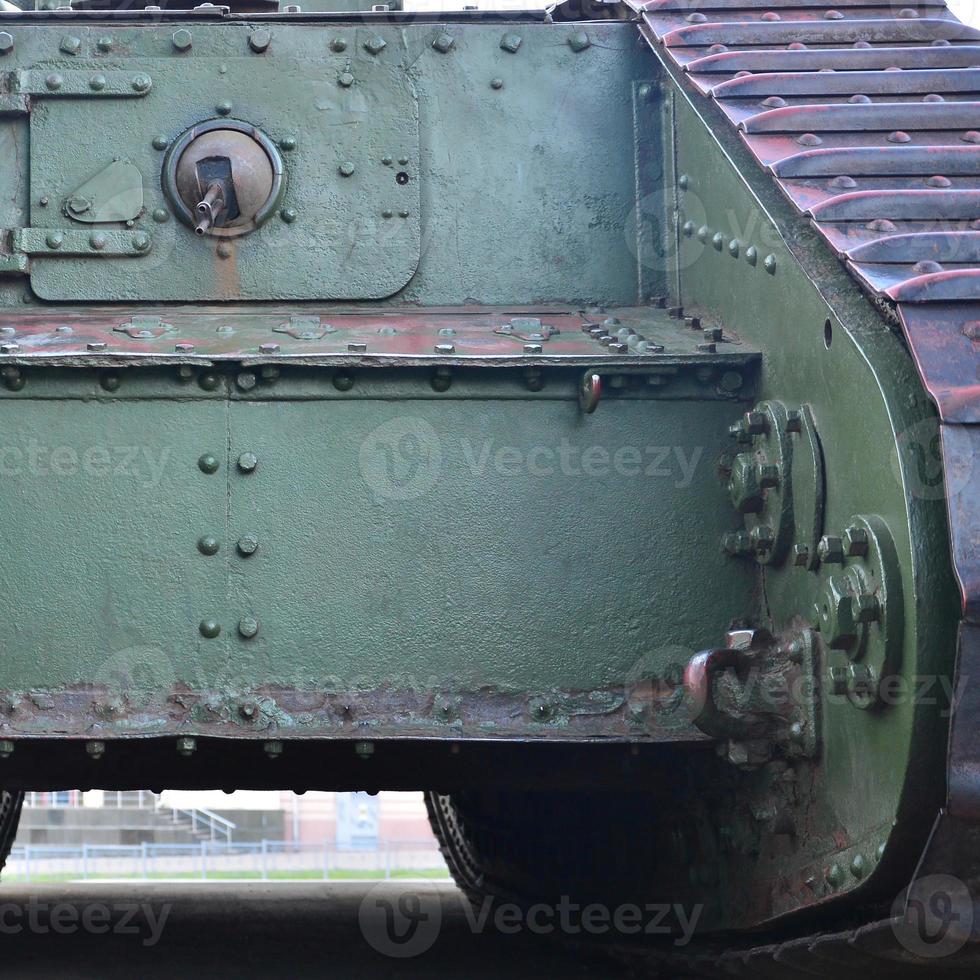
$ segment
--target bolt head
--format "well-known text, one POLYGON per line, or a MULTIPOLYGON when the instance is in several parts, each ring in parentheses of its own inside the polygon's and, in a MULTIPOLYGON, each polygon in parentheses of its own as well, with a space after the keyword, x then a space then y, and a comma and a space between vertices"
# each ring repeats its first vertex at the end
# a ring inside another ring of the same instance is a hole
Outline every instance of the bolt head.
POLYGON ((264 29, 259 29, 250 34, 248 43, 250 48, 253 52, 260 53, 265 52, 269 47, 271 43, 272 37, 271 31, 264 29))
POLYGON ((338 84, 343 87, 351 87, 355 80, 353 74, 349 72, 342 72, 338 77, 338 84))
POLYGON ((807 566, 809 559, 809 549, 806 544, 798 543, 794 545, 793 554, 794 565, 799 566, 807 566))
POLYGON ((834 863, 826 874, 826 879, 828 884, 835 888, 840 886, 844 880, 844 871, 840 864, 834 863))
POLYGON ((264 753, 271 759, 277 759, 282 755, 284 748, 282 740, 271 740, 264 743, 264 753))
POLYGON ((832 536, 824 535, 819 541, 817 550, 818 556, 823 563, 842 563, 844 556, 844 546, 841 538, 836 536, 832 536))
POLYGON ((252 472, 256 469, 258 461, 257 456, 251 452, 244 452, 239 457, 237 462, 238 468, 241 472, 252 472))
POLYGON ((219 386, 220 380, 218 376, 209 372, 201 374, 198 380, 199 386, 206 391, 213 391, 219 386))
POLYGON ((105 742, 98 740, 91 740, 86 743, 86 751, 89 756, 94 759, 98 759, 102 758, 105 752, 105 742))
POLYGON ((203 637, 211 639, 215 638, 221 633, 221 626, 215 620, 204 620, 199 625, 199 631, 203 637))
POLYGON ((869 540, 867 531, 863 528, 858 526, 850 526, 845 530, 842 541, 845 553, 849 556, 867 556, 869 547, 869 540))
POLYGON ((572 50, 576 53, 582 52, 591 46, 591 41, 588 35, 583 31, 572 34, 568 39, 568 43, 572 50))
POLYGON ((12 36, 9 32, 4 31, 0 33, 0 55, 6 54, 13 50, 14 44, 14 40, 12 36))
POLYGON ((342 177, 351 177, 355 171, 355 165, 349 161, 344 161, 338 166, 338 171, 342 177))
POLYGON ((846 582, 840 576, 834 576, 829 580, 820 606, 821 630, 829 646, 833 648, 846 650, 854 644, 857 634, 857 625, 853 617, 852 596, 848 590, 846 582))
POLYGON ((249 720, 253 719, 257 713, 257 706, 251 702, 244 702, 239 708, 239 713, 244 719, 249 720))
POLYGON ((723 547, 726 553, 733 556, 740 556, 750 554, 752 550, 752 543, 748 533, 743 530, 726 532, 723 538, 723 547))
POLYGON ((854 622, 864 624, 876 621, 880 618, 880 607, 878 599, 875 595, 865 593, 853 596, 851 600, 851 612, 854 622))
POLYGON ((243 617, 238 624, 238 629, 239 633, 243 638, 250 639, 257 635, 259 628, 259 623, 255 618, 249 617, 243 617))
POLYGON ((742 430, 750 435, 757 435, 764 434, 768 428, 766 414, 760 411, 753 410, 745 413, 741 421, 742 430))
POLYGON ((220 544, 217 538, 212 535, 204 535, 198 541, 197 546, 199 551, 204 555, 213 556, 219 552, 220 544))
POLYGON ((220 463, 217 456, 207 453, 200 456, 198 462, 199 469, 206 474, 214 474, 219 468, 220 463))
POLYGON ((66 36, 61 39, 59 47, 61 52, 74 55, 78 53, 81 47, 81 42, 80 38, 73 36, 66 36))
POLYGON ((255 553, 259 545, 258 537, 254 534, 242 535, 237 544, 237 549, 240 555, 245 556, 249 556, 255 553))
POLYGON ((368 758, 373 756, 375 749, 374 742, 359 742, 355 744, 355 753, 362 758, 368 758))
POLYGON ((761 464, 758 469, 760 486, 764 488, 773 488, 778 486, 780 481, 780 472, 779 467, 774 464, 761 464))
POLYGON ((764 505, 763 488, 760 481, 760 468, 754 456, 748 453, 739 453, 734 457, 728 487, 732 502, 736 510, 742 514, 762 512, 764 505))
POLYGON ((516 53, 519 49, 522 43, 522 37, 515 33, 505 33, 501 39, 500 44, 500 48, 510 53, 516 53))
POLYGON ((236 378, 236 386, 243 391, 248 391, 254 389, 257 383, 257 377, 252 371, 243 371, 238 374, 236 378))
POLYGON ((189 50, 192 46, 193 42, 191 33, 186 29, 181 28, 174 32, 172 36, 172 43, 174 48, 180 51, 184 51, 189 50))
POLYGON ((191 737, 182 737, 177 739, 177 752, 184 757, 189 757, 195 753, 197 746, 196 739, 191 737))
POLYGON ((750 530, 750 539, 752 543, 754 551, 760 554, 766 554, 771 550, 775 542, 775 534, 773 528, 768 525, 760 524, 750 530))
POLYGON ((364 48, 371 54, 376 56, 381 53, 386 46, 387 46, 385 40, 379 36, 373 36, 364 42, 364 48))
POLYGON ((850 869, 853 876, 858 879, 862 878, 866 875, 868 868, 867 860, 862 854, 858 853, 853 858, 850 865, 850 869))
POLYGON ((441 33, 432 41, 432 47, 442 53, 447 53, 454 47, 455 39, 447 33, 441 33))
POLYGON ((338 372, 333 377, 332 382, 335 388, 339 391, 345 392, 351 390, 354 385, 354 380, 353 376, 345 372, 338 372))

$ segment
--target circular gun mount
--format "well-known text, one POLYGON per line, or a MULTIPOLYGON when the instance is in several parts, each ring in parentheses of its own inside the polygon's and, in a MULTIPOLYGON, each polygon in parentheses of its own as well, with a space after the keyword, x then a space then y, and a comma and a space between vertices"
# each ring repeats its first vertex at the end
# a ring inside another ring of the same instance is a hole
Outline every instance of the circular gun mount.
POLYGON ((185 132, 174 142, 165 159, 162 178, 164 189, 181 221, 193 228, 197 236, 232 237, 246 234, 256 229, 275 211, 284 190, 283 165, 278 150, 266 135, 249 124, 233 120, 217 119, 200 124, 185 132))

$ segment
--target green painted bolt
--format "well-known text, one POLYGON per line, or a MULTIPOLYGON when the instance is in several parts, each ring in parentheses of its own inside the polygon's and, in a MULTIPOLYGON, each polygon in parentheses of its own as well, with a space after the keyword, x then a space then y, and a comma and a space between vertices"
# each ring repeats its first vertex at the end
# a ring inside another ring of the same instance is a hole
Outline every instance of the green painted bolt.
POLYGON ((849 526, 845 531, 843 537, 843 545, 845 553, 849 556, 865 556, 868 554, 869 544, 868 533, 864 528, 857 526, 849 526))
POLYGON ((169 144, 168 138, 165 135, 159 134, 152 138, 152 146, 159 151, 165 150, 169 144))
POLYGON ((591 41, 587 33, 581 31, 573 34, 568 38, 568 43, 574 53, 578 53, 585 50, 591 46, 591 41))
POLYGON ((76 55, 79 51, 81 47, 81 41, 79 37, 69 35, 62 38, 59 47, 60 51, 67 54, 76 55))
POLYGON ((257 620, 251 617, 243 617, 238 624, 238 630, 241 636, 246 639, 252 638, 259 632, 259 624, 257 620))
POLYGON ((719 231, 712 238, 712 244, 716 250, 721 251, 724 245, 724 237, 719 231))
POLYGON ((283 754, 284 746, 282 740, 271 740, 264 743, 264 751, 267 757, 271 760, 277 759, 283 754))
POLYGON ((231 247, 227 242, 222 242, 217 245, 216 253, 219 258, 226 259, 230 257, 232 253, 231 247))
POLYGON ((199 630, 202 636, 206 638, 215 638, 220 634, 221 630, 220 624, 213 620, 204 620, 199 625, 199 630))
POLYGON ((787 411, 787 417, 785 427, 786 432, 790 433, 802 431, 802 415, 799 410, 791 409, 787 411))
POLYGON ((244 702, 239 708, 239 712, 242 717, 248 720, 253 719, 257 713, 257 708, 255 704, 251 702, 244 702))
POLYGON ((703 243, 705 243, 710 233, 710 229, 706 226, 701 226, 698 228, 697 235, 698 239, 703 243))
POLYGON ((0 55, 5 55, 14 49, 14 40, 12 36, 9 32, 4 31, 0 33, 0 55))
POLYGON ((53 73, 46 76, 45 83, 46 87, 50 90, 57 90, 61 88, 64 82, 63 76, 58 73, 53 73))
POLYGON ((216 473, 220 465, 218 458, 214 454, 206 453, 199 457, 198 464, 199 469, 206 474, 212 474, 216 473))
POLYGON ((834 863, 828 871, 826 875, 826 879, 828 884, 835 888, 839 887, 844 882, 844 871, 840 864, 834 863))
POLYGON ((734 507, 740 514, 757 513, 761 512, 764 506, 763 488, 760 481, 760 468, 753 455, 748 453, 738 453, 733 460, 731 473, 728 484, 729 493, 734 507))
POLYGON ((793 561, 795 566, 806 566, 809 561, 809 549, 807 545, 800 543, 794 544, 793 555, 793 561))
POLYGON ((745 257, 748 263, 753 266, 757 265, 758 253, 755 246, 749 246, 745 251, 745 257))
POLYGON ((107 80, 105 76, 101 74, 97 74, 92 77, 89 82, 89 87, 94 91, 99 91, 104 90, 107 84, 107 80))
POLYGON ((215 106, 215 110, 219 115, 226 116, 230 114, 233 108, 232 102, 226 100, 219 103, 215 106))
POLYGON ((10 757, 15 750, 15 745, 13 741, 7 740, 0 740, 0 759, 6 759, 10 757))
POLYGON ((508 32, 503 35, 500 42, 500 48, 503 50, 513 54, 517 52, 522 44, 522 40, 521 36, 515 33, 508 32))
POLYGON ((767 272, 774 275, 776 271, 776 259, 774 255, 770 254, 765 257, 764 262, 764 267, 767 272))
POLYGON ((352 86, 355 80, 353 74, 349 72, 342 72, 338 77, 338 84, 343 87, 347 88, 352 86))
POLYGON ((295 150, 298 144, 298 139, 294 136, 288 136, 283 138, 279 141, 279 145, 282 150, 288 152, 295 150))
POLYGON ((188 757, 194 754, 197 748, 197 743, 195 738, 189 737, 182 737, 177 739, 177 751, 181 756, 188 757))
POLYGON ((339 391, 345 392, 351 390, 354 385, 354 380, 353 376, 345 372, 338 372, 333 377, 332 382, 335 388, 339 391))
POLYGON ((107 247, 108 241, 107 236, 102 233, 93 233, 89 239, 89 244, 92 249, 98 251, 102 251, 107 247))
POLYGON ((860 879, 866 875, 868 868, 866 859, 862 854, 858 853, 853 858, 850 865, 850 869, 852 874, 855 878, 860 879))
POLYGON ((491 79, 490 85, 492 89, 497 90, 501 90, 504 86, 504 80, 498 77, 494 77, 496 78, 491 79))
POLYGON ((256 469, 258 461, 257 456, 251 452, 243 452, 239 457, 237 462, 238 468, 241 472, 246 473, 252 472, 256 469))
POLYGON ((759 483, 762 488, 773 488, 778 486, 780 481, 780 471, 778 466, 774 464, 762 464, 759 468, 759 483))
POLYGON ((293 208, 286 207, 281 209, 280 213, 280 217, 282 221, 288 224, 294 223, 298 217, 298 212, 293 208))
POLYGON ((237 549, 240 555, 245 556, 249 556, 253 554, 257 551, 259 544, 257 535, 253 534, 246 534, 240 538, 237 545, 237 549))
POLYGON ((248 41, 250 49, 254 52, 259 53, 265 52, 269 47, 271 43, 272 35, 270 31, 266 29, 258 29, 251 33, 248 41))
POLYGON ((243 371, 238 374, 236 378, 236 384, 239 389, 243 391, 248 391, 254 389, 257 383, 257 377, 252 371, 243 371))
POLYGON ((743 530, 727 532, 723 537, 722 542, 723 548, 726 553, 733 556, 740 556, 750 554, 752 550, 752 545, 748 532, 743 530))
POLYGON ((342 177, 351 177, 355 171, 355 167, 353 163, 349 161, 344 161, 339 165, 338 170, 342 177))
POLYGON ((113 46, 113 38, 107 35, 99 38, 97 42, 98 50, 104 53, 111 51, 113 46))
POLYGON ((387 46, 385 40, 379 36, 373 36, 364 42, 364 48, 371 54, 375 56, 381 53, 386 46, 387 46))
POLYGON ((734 392, 738 390, 743 386, 744 380, 742 374, 736 371, 726 371, 721 375, 720 384, 723 389, 730 392, 734 392))
POLYGON ((208 372, 200 375, 198 382, 200 387, 206 391, 213 391, 219 386, 220 380, 218 376, 212 373, 208 372))
POLYGON ((142 74, 138 74, 132 78, 131 86, 134 91, 141 93, 147 92, 152 87, 152 80, 148 75, 142 74))
POLYGON ((861 594, 851 597, 851 613, 855 623, 868 623, 877 621, 880 617, 880 606, 877 597, 871 594, 861 594))
POLYGON ((455 46, 455 39, 449 34, 444 32, 439 34, 432 42, 432 47, 436 50, 444 54, 449 52, 455 46))
POLYGON ((690 180, 689 176, 686 174, 682 174, 678 179, 678 185, 682 190, 686 190, 689 186, 690 180))
POLYGON ((148 235, 142 232, 134 234, 132 241, 134 249, 139 252, 145 252, 149 250, 151 243, 151 241, 148 235))
POLYGON ((730 256, 737 258, 740 252, 741 244, 738 239, 732 239, 729 243, 728 248, 730 256))
POLYGON ((152 212, 152 217, 155 222, 162 224, 167 222, 170 216, 168 211, 163 208, 157 208, 152 212))
POLYGON ((103 389, 109 392, 115 392, 120 388, 121 382, 120 377, 116 374, 104 374, 100 380, 100 384, 103 389))
POLYGON ((817 549, 820 560, 825 563, 839 563, 843 562, 844 554, 843 543, 840 537, 830 535, 826 535, 820 538, 817 549))
POLYGON ((102 758, 105 753, 105 742, 98 740, 91 740, 86 743, 86 751, 90 758, 97 760, 102 758))
POLYGON ((212 556, 218 553, 220 546, 218 539, 212 535, 205 535, 198 540, 197 545, 199 551, 203 554, 208 556, 212 556))
POLYGON ((764 524, 760 524, 750 530, 750 538, 754 550, 761 555, 770 552, 775 542, 775 534, 772 527, 764 524))
POLYGON ((330 46, 333 51, 337 52, 341 52, 347 49, 348 44, 345 38, 337 37, 331 41, 330 46))
POLYGON ((190 31, 182 28, 174 32, 172 36, 172 43, 174 48, 180 51, 187 51, 192 47, 193 41, 190 31))
POLYGON ((51 232, 46 237, 45 241, 47 246, 52 249, 57 249, 61 247, 64 241, 64 237, 62 233, 58 232, 51 232))

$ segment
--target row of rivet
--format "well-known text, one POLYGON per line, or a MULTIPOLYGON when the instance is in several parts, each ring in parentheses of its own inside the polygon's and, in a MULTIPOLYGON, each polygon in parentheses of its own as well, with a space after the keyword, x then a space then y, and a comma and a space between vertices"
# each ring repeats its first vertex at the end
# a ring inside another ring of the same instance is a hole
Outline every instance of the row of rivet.
MULTIPOLYGON (((696 230, 697 237, 702 243, 706 243, 711 236, 711 243, 718 252, 725 249, 726 237, 720 232, 711 235, 711 230, 706 225, 696 229, 693 222, 687 220, 682 227, 682 232, 687 237, 693 236, 696 230)), ((742 242, 737 238, 733 238, 727 241, 727 250, 729 255, 737 259, 742 252, 742 242)), ((758 262, 758 251, 755 246, 749 246, 744 249, 744 257, 750 265, 755 266, 758 262)), ((767 254, 763 260, 763 266, 768 273, 774 275, 777 267, 776 257, 772 254, 767 254)))

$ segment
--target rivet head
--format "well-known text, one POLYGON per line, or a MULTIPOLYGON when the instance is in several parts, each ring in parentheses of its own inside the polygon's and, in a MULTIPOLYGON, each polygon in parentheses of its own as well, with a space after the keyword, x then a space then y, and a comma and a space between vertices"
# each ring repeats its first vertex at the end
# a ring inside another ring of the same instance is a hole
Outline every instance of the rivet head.
POLYGON ((218 115, 227 116, 232 112, 233 106, 230 101, 222 101, 215 106, 215 109, 218 115))
POLYGON ((201 388, 206 391, 212 391, 218 388, 220 381, 218 375, 210 372, 206 372, 201 374, 198 380, 198 383, 201 388))
POLYGON ((907 132, 901 131, 894 131, 885 138, 890 142, 895 143, 907 143, 911 141, 911 137, 907 132))
POLYGON ((108 241, 106 235, 99 233, 93 233, 89 239, 89 244, 92 249, 100 252, 106 248, 108 241))
POLYGON ((266 354, 272 354, 280 352, 281 348, 279 343, 274 342, 267 342, 259 345, 259 352, 266 354))
POLYGON ((153 210, 152 217, 155 222, 162 224, 167 222, 170 216, 168 210, 161 208, 153 210))
POLYGON ((248 41, 250 49, 254 52, 259 53, 265 52, 269 48, 272 39, 272 35, 270 31, 266 29, 258 29, 250 34, 248 41))
POLYGON ((503 35, 500 42, 500 48, 512 54, 517 52, 522 44, 522 40, 521 36, 515 33, 509 32, 503 35))
POLYGON ((380 54, 387 45, 385 40, 379 36, 375 35, 364 42, 364 48, 371 54, 376 56, 376 55, 380 54))
POLYGON ((101 759, 105 753, 105 742, 98 740, 92 740, 87 742, 86 743, 86 752, 88 756, 94 759, 101 759))
POLYGON ((338 84, 343 87, 349 87, 353 85, 355 79, 352 73, 348 72, 343 72, 338 77, 338 84))
POLYGON ((118 375, 114 374, 105 374, 100 379, 100 385, 105 391, 114 392, 120 389, 121 381, 118 375))
POLYGON ((292 136, 288 136, 283 138, 279 141, 279 145, 282 150, 288 152, 295 150, 298 144, 296 137, 292 136))
POLYGON ((147 91, 152 87, 152 82, 149 76, 144 74, 138 74, 132 78, 131 86, 134 91, 142 93, 147 91))
POLYGON ((203 554, 208 556, 212 556, 218 553, 220 546, 218 539, 211 535, 205 535, 200 538, 197 543, 198 550, 203 554))
POLYGON ((87 350, 97 352, 108 350, 107 349, 108 346, 106 342, 88 342, 86 346, 87 350))
POLYGON ((145 252, 149 250, 151 242, 149 236, 144 233, 141 232, 134 234, 132 241, 134 249, 139 252, 145 252))
POLYGON ((63 85, 64 81, 63 76, 58 73, 53 73, 46 76, 45 83, 46 87, 50 90, 59 90, 63 85))
POLYGON ((440 33, 432 42, 432 47, 436 50, 444 54, 449 52, 455 46, 455 39, 447 33, 440 33))
POLYGON ((491 79, 490 85, 492 89, 497 90, 501 90, 504 86, 504 80, 498 77, 494 77, 496 78, 491 79))
POLYGON ((221 630, 220 624, 213 620, 208 619, 202 621, 199 625, 199 632, 203 637, 211 639, 215 638, 220 634, 221 630))
POLYGON ((81 40, 77 37, 68 35, 62 38, 59 47, 61 52, 74 55, 78 53, 81 47, 81 40))
POLYGON ((341 52, 346 50, 348 45, 347 40, 341 37, 335 37, 330 43, 330 48, 336 52, 341 52))
POLYGON ((455 345, 451 343, 439 343, 434 346, 435 353, 440 354, 451 354, 455 352, 455 345))
POLYGON ((712 243, 715 249, 720 251, 724 245, 724 236, 719 232, 712 237, 712 243))
POLYGON ((207 474, 214 474, 219 468, 220 464, 218 459, 214 454, 206 453, 200 456, 198 462, 198 466, 201 471, 207 474))
POLYGON ((838 887, 843 883, 844 877, 844 871, 840 864, 834 863, 826 874, 827 883, 833 887, 838 887))
POLYGON ((0 33, 0 55, 8 54, 14 48, 14 40, 12 36, 9 32, 4 31, 0 33))
POLYGON ((253 554, 257 551, 259 544, 258 537, 254 534, 246 534, 241 537, 237 544, 237 549, 240 555, 245 556, 249 556, 253 554))
POLYGON ((728 249, 731 256, 736 257, 740 254, 741 242, 737 239, 731 239, 728 245, 728 249))
POLYGON ((294 223, 298 217, 298 212, 293 208, 286 207, 280 210, 280 217, 282 221, 288 224, 294 223))
POLYGON ((568 43, 574 53, 578 53, 585 50, 591 46, 591 41, 587 33, 581 31, 573 34, 568 38, 568 43))
POLYGON ((821 145, 823 141, 821 137, 813 133, 802 133, 796 140, 797 143, 804 146, 814 146, 821 145))
POLYGON ((767 272, 771 274, 775 274, 777 265, 775 256, 771 254, 765 257, 764 262, 764 267, 767 272))
POLYGON ((219 258, 226 259, 232 255, 232 248, 227 242, 220 242, 216 248, 216 253, 219 258))
POLYGON ((250 639, 257 635, 259 628, 259 624, 256 619, 249 617, 243 617, 238 624, 238 631, 243 638, 250 639))
POLYGON ((169 141, 167 137, 161 134, 155 135, 152 140, 152 146, 159 151, 165 150, 169 146, 169 141))
POLYGON ((758 258, 758 253, 755 246, 749 246, 745 251, 745 258, 749 264, 755 266, 758 258))
POLYGON ((697 235, 698 239, 703 243, 707 241, 710 230, 707 226, 702 226, 698 228, 697 235))
POLYGON ((688 221, 683 224, 682 229, 682 233, 687 237, 693 236, 695 229, 694 222, 688 221))
POLYGON ((172 36, 172 43, 174 48, 180 51, 184 51, 189 50, 192 46, 193 42, 191 33, 186 29, 181 28, 174 32, 172 36))
POLYGON ((248 391, 254 389, 258 382, 257 377, 254 372, 248 371, 243 371, 238 374, 236 378, 236 384, 239 389, 243 391, 248 391))
POLYGON ((257 456, 251 452, 244 452, 239 457, 237 463, 239 471, 247 473, 252 472, 256 469, 258 462, 257 456))
POLYGON ((689 176, 686 174, 682 174, 678 179, 678 186, 682 189, 686 190, 689 186, 690 180, 689 176))
POLYGON ((100 91, 106 88, 107 80, 105 76, 101 74, 95 74, 89 81, 89 87, 94 91, 100 91))
POLYGON ((338 171, 342 177, 351 177, 355 171, 355 167, 353 163, 349 161, 344 161, 338 166, 338 171))
POLYGON ((64 241, 64 237, 62 233, 58 232, 49 232, 45 239, 45 242, 48 247, 52 249, 57 249, 61 247, 64 241))
POLYGON ((99 51, 106 53, 112 50, 113 44, 113 38, 107 35, 99 38, 97 42, 97 47, 99 51))
POLYGON ((864 877, 867 872, 868 868, 866 859, 862 854, 858 853, 853 858, 850 865, 851 872, 854 877, 860 879, 864 877))

